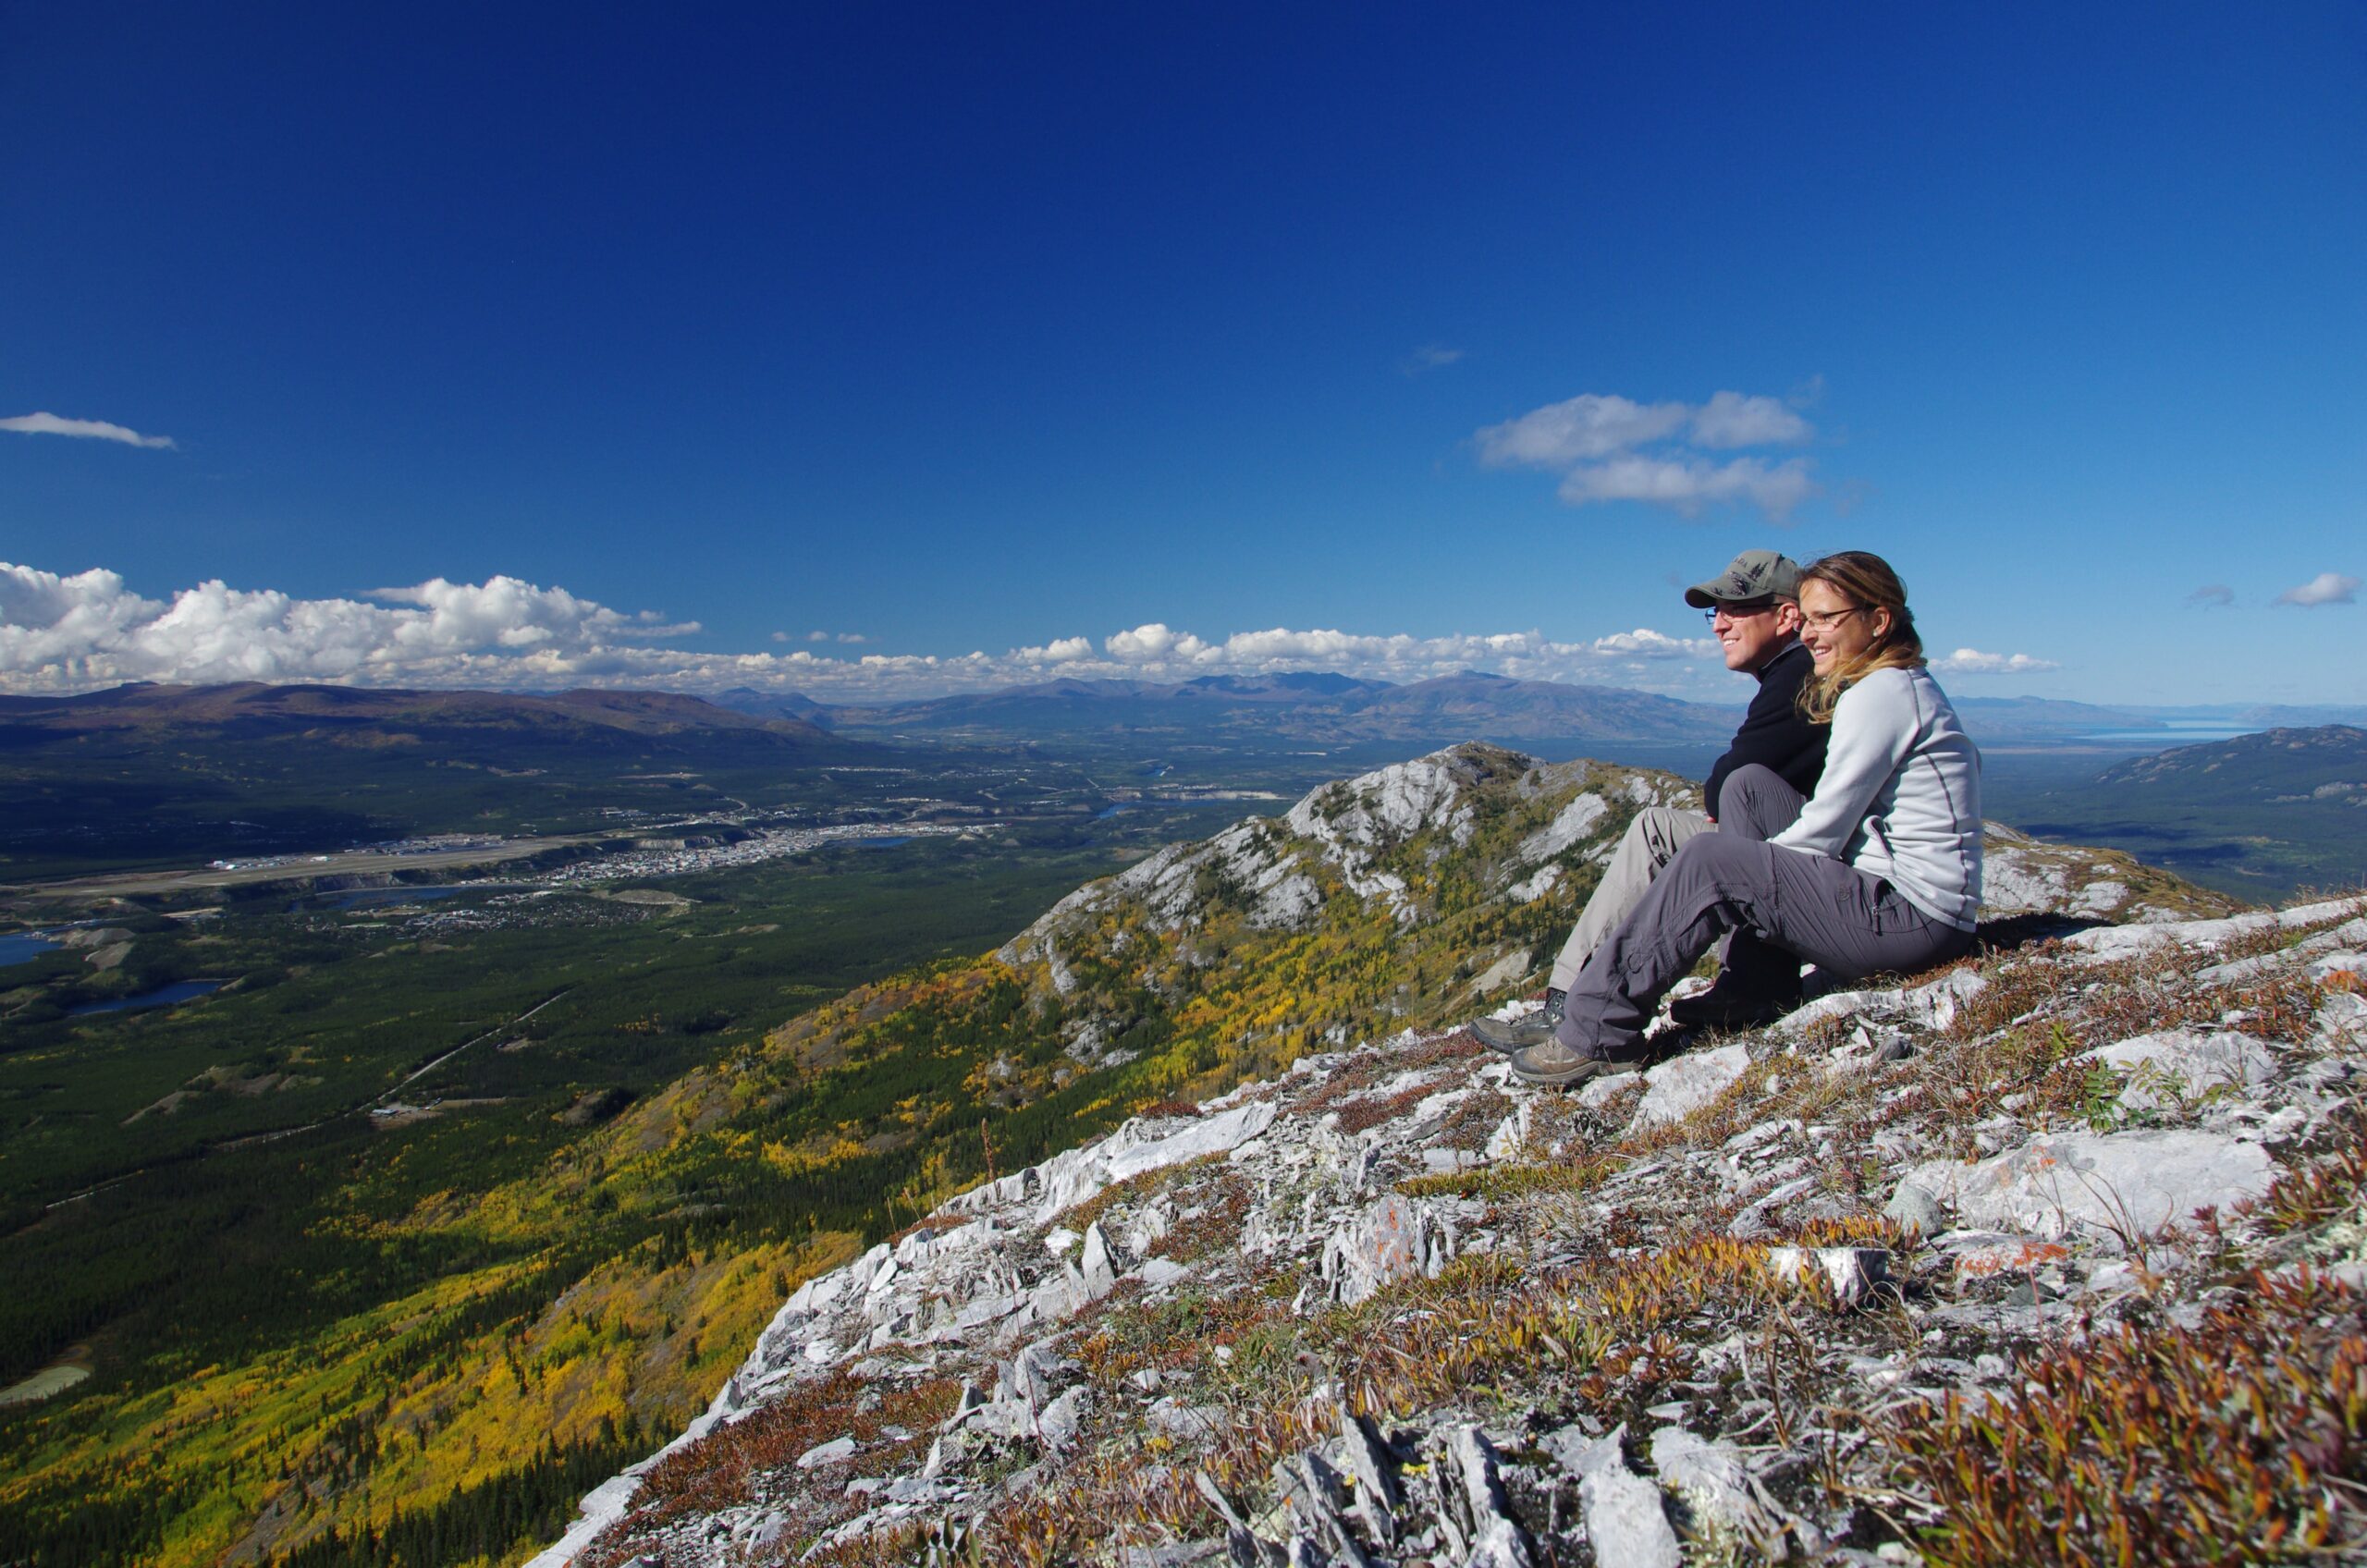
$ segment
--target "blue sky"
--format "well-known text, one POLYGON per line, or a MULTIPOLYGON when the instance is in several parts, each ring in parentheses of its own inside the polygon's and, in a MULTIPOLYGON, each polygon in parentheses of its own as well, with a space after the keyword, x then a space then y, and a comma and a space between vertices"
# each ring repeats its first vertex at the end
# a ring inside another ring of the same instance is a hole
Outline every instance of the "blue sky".
POLYGON ((1461 666, 1738 697, 1675 592, 1747 547, 1879 549, 1899 566, 1953 691, 2135 702, 2367 701, 2360 582, 2367 567, 2367 12, 2357 6, 1686 7, 1613 17, 1575 7, 13 7, 0 17, 0 690, 66 690, 129 678, 792 687, 850 700, 1040 676, 1332 667, 1405 679, 1461 666))

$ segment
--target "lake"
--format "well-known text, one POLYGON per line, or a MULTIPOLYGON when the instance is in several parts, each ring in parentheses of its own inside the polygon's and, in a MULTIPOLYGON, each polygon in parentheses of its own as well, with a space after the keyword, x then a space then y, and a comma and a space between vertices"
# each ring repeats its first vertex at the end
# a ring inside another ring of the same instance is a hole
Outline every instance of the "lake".
POLYGON ((2115 729, 2089 732, 2080 737, 2083 741, 2142 746, 2146 748, 2165 750, 2186 745, 2226 741, 2260 732, 2260 727, 2172 722, 2158 729, 2115 729))
POLYGON ((209 994, 228 983, 226 979, 206 979, 177 982, 138 996, 86 1004, 67 1010, 67 1017, 75 1017, 172 1005, 209 994))
POLYGON ((0 968, 31 962, 47 952, 60 949, 64 945, 43 933, 27 932, 0 936, 0 968))

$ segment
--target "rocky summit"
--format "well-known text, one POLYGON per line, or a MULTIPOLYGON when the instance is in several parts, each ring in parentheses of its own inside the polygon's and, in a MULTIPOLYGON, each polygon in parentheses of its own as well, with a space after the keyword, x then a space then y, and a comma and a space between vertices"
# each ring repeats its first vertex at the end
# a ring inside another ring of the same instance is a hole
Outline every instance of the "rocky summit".
MULTIPOLYGON (((1767 1029, 1726 1036, 1659 1032, 1660 1062, 1570 1095, 1528 1089, 1451 1023, 1355 1040, 1201 1102, 1158 1105, 1098 1140, 974 1186, 846 1266, 799 1284, 707 1412, 666 1450, 601 1488, 544 1563, 1672 1564, 1686 1562, 2193 1562, 2367 1554, 2367 1131, 2356 1105, 2367 1057, 2367 900, 2196 918, 2192 891, 2141 866, 1993 834, 1993 890, 2030 903, 1996 911, 1981 949, 1943 972, 1824 993, 1767 1029)), ((1392 925, 1424 919, 1421 868, 1493 839, 1490 900, 1535 900, 1604 844, 1586 778, 1470 748, 1316 792, 1280 823, 1250 824, 1081 891, 997 957, 1030 986, 1107 965, 1081 935, 1162 929, 1188 944, 1204 898, 1285 927, 1324 899, 1353 897, 1392 925), (1474 791, 1528 800, 1517 834, 1496 833, 1474 791)), ((1488 981, 1498 995, 1529 983, 1534 952, 1488 981)))

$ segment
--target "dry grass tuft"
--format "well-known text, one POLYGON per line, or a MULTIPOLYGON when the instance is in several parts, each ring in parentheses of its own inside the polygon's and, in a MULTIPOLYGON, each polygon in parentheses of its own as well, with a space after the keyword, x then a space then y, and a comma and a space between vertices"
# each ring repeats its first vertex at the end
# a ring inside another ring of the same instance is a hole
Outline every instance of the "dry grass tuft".
MULTIPOLYGON (((786 1469, 811 1448, 842 1436, 852 1436, 861 1446, 876 1443, 888 1425, 925 1433, 950 1415, 961 1392, 958 1380, 939 1378, 904 1387, 866 1382, 836 1371, 827 1378, 798 1389, 667 1456, 646 1473, 633 1510, 605 1534, 603 1539, 661 1525, 672 1520, 757 1501, 767 1474, 786 1469)), ((588 1565, 604 1561, 596 1552, 583 1559, 588 1565)))
POLYGON ((1515 1165, 1499 1164, 1402 1180, 1395 1184, 1398 1192, 1411 1197, 1461 1196, 1500 1202, 1544 1194, 1573 1195, 1593 1189, 1620 1168, 1620 1160, 1603 1157, 1567 1164, 1551 1163, 1515 1165))
POLYGON ((1064 1227, 1080 1233, 1116 1208, 1134 1207, 1178 1184, 1196 1178, 1230 1158, 1222 1154, 1210 1154, 1173 1165, 1158 1168, 1105 1187, 1101 1192, 1061 1211, 1050 1223, 1051 1227, 1064 1227))
POLYGON ((1897 1476, 1932 1509, 1927 1560, 1965 1568, 2106 1568, 2136 1563, 2204 1563, 2347 1558, 2367 1547, 2367 1513, 2359 1506, 2367 1475, 2367 1311, 2355 1292, 2306 1277, 2295 1281, 2258 1275, 2253 1294, 2208 1312, 2195 1329, 2128 1327, 2023 1363, 2018 1398, 1983 1397, 1977 1404, 1957 1395, 1878 1420, 1874 1434, 1898 1452, 1897 1476))

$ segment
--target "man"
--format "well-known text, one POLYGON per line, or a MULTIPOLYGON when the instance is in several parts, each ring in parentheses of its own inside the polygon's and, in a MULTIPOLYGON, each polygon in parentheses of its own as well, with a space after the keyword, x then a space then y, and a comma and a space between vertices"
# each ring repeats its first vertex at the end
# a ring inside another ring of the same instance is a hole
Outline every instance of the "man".
MULTIPOLYGON (((1828 728, 1808 724, 1795 702, 1813 662, 1800 643, 1799 568, 1774 550, 1748 550, 1736 557, 1723 574, 1686 590, 1686 604, 1707 612, 1729 669, 1755 676, 1760 685, 1729 747, 1712 766, 1704 788, 1704 812, 1648 806, 1637 813, 1554 965, 1543 1009, 1512 1023, 1485 1018, 1471 1025, 1473 1035, 1493 1048, 1508 1052, 1544 1044, 1562 1021, 1566 994, 1590 955, 1629 914, 1686 840, 1714 828, 1723 783, 1735 769, 1750 763, 1766 766, 1805 796, 1812 792, 1823 767, 1828 728)), ((1735 1026, 1767 1015, 1798 992, 1797 962, 1739 930, 1728 941, 1721 979, 1706 996, 1673 1004, 1672 1011, 1688 1025, 1735 1026)))

